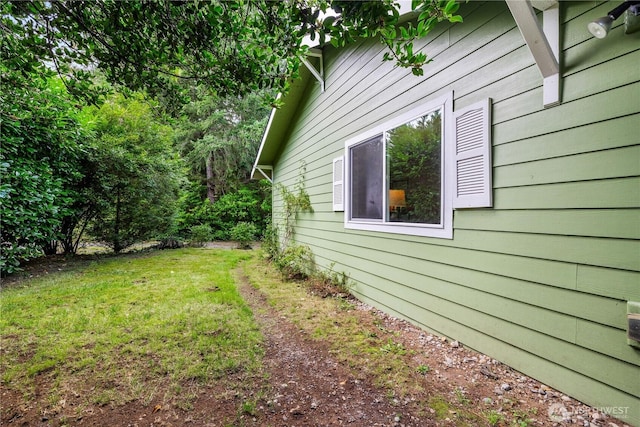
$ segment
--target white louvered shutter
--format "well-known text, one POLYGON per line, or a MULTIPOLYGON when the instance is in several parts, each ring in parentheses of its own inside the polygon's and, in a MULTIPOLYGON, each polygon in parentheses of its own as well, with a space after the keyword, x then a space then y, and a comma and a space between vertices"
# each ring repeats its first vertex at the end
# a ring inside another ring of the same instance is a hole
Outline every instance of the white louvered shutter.
POLYGON ((486 99, 454 113, 455 157, 455 192, 453 203, 453 208, 467 208, 492 207, 491 152, 491 99, 486 99))
POLYGON ((344 156, 340 156, 340 157, 333 159, 333 211, 344 211, 344 181, 343 177, 344 171, 344 156))

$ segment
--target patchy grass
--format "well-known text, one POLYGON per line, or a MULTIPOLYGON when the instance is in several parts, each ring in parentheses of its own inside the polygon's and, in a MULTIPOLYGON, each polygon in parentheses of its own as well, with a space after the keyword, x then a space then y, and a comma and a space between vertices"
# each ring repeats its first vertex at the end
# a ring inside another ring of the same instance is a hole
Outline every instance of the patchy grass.
POLYGON ((352 368, 361 375, 373 378, 376 385, 393 391, 393 395, 403 396, 409 393, 421 390, 419 383, 411 380, 416 376, 415 367, 408 366, 404 356, 408 353, 401 344, 395 342, 390 332, 381 330, 373 323, 377 320, 372 316, 357 310, 351 302, 342 298, 330 296, 331 292, 316 292, 319 284, 312 282, 283 282, 277 272, 258 258, 247 261, 244 269, 252 285, 266 294, 271 305, 315 339, 331 343, 331 353, 339 360, 352 368))
POLYGON ((256 381, 264 372, 261 362, 264 350, 262 337, 247 304, 239 296, 234 277, 241 265, 253 286, 260 289, 281 318, 295 324, 309 336, 326 344, 337 361, 351 368, 354 376, 366 379, 384 390, 391 404, 400 407, 412 401, 421 412, 416 415, 456 426, 494 425, 532 425, 535 412, 518 410, 516 402, 505 404, 497 411, 487 407, 477 411, 464 388, 447 389, 440 384, 426 381, 432 370, 423 358, 416 359, 412 345, 372 313, 358 309, 353 300, 347 298, 348 280, 344 277, 304 282, 282 282, 281 275, 250 251, 188 249, 131 254, 57 264, 47 263, 41 276, 16 280, 0 291, 0 387, 37 414, 34 419, 53 413, 70 419, 70 424, 87 408, 95 409, 95 405, 119 406, 134 402, 148 414, 151 408, 173 407, 196 413, 204 401, 230 405, 229 425, 240 425, 261 413, 268 382, 256 381), (15 397, 18 390, 25 398, 15 397))
POLYGON ((203 385, 220 382, 228 374, 256 372, 261 364, 262 337, 248 307, 239 295, 232 276, 233 267, 252 255, 244 251, 183 249, 112 257, 101 261, 80 263, 66 271, 29 279, 0 291, 2 315, 0 319, 1 345, 0 372, 3 386, 21 392, 27 400, 34 398, 39 378, 45 377, 51 386, 40 399, 53 405, 69 394, 84 396, 85 404, 116 405, 136 400, 170 402, 187 410, 203 385))
POLYGON ((431 369, 426 365, 416 365, 411 360, 413 353, 397 340, 396 332, 386 329, 380 320, 371 313, 357 310, 351 299, 345 299, 348 285, 338 286, 331 281, 315 278, 299 282, 293 281, 283 282, 279 273, 256 257, 246 262, 243 266, 251 284, 266 295, 271 306, 313 338, 329 344, 334 357, 352 369, 355 375, 369 378, 377 386, 386 390, 388 399, 395 403, 407 398, 421 396, 426 400, 415 403, 430 413, 425 415, 460 426, 487 425, 487 418, 474 413, 469 400, 460 389, 449 398, 444 391, 424 390, 424 376, 431 369))
POLYGON ((438 420, 443 420, 449 417, 453 412, 451 408, 450 404, 444 397, 440 395, 436 395, 429 399, 429 407, 435 411, 435 415, 438 420))

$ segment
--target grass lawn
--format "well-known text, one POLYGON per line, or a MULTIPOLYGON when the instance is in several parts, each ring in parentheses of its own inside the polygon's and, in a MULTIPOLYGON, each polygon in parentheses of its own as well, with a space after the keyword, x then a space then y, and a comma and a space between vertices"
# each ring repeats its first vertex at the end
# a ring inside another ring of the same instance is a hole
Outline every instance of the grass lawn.
POLYGON ((181 249, 115 257, 78 264, 66 271, 22 281, 20 285, 6 287, 0 291, 1 379, 4 387, 21 391, 26 401, 43 392, 38 389, 38 379, 44 376, 52 387, 43 394, 50 406, 62 401, 70 394, 83 397, 86 404, 122 404, 133 400, 171 402, 187 410, 202 386, 223 380, 228 375, 254 372, 259 369, 262 353, 262 337, 248 307, 239 294, 232 275, 235 265, 252 256, 249 252, 223 250, 181 249))
MULTIPOLYGON (((492 381, 463 382, 473 371, 466 367, 447 371, 448 379, 437 375, 446 371, 440 349, 445 353, 452 348, 439 339, 426 346, 400 328, 369 311, 357 309, 355 301, 341 298, 345 288, 333 285, 333 293, 327 293, 328 281, 287 282, 254 251, 190 248, 69 261, 60 272, 56 263, 45 265, 54 271, 36 277, 19 279, 0 289, 0 392, 2 419, 13 423, 14 414, 27 414, 34 423, 57 417, 62 425, 112 409, 111 416, 97 425, 124 425, 165 408, 178 409, 188 419, 193 413, 205 420, 214 416, 230 425, 255 425, 273 414, 291 416, 290 407, 277 414, 274 404, 290 367, 262 364, 275 336, 284 341, 283 331, 292 324, 300 334, 326 347, 328 353, 358 379, 376 386, 394 406, 413 405, 416 416, 457 425, 529 425, 528 415, 538 408, 515 400, 498 413, 481 400, 492 395, 495 385, 492 381), (248 303, 241 297, 238 286, 252 285, 264 297, 261 304, 252 303, 257 314, 269 313, 273 322, 265 339, 248 303), (468 394, 460 388, 461 380, 468 394)), ((345 382, 332 381, 330 390, 316 390, 318 399, 333 395, 345 382)), ((326 365, 312 365, 315 346, 298 349, 308 353, 310 370, 324 372, 326 365)), ((322 418, 324 412, 308 411, 307 416, 322 418)), ((315 379, 312 375, 302 378, 303 387, 315 379)))

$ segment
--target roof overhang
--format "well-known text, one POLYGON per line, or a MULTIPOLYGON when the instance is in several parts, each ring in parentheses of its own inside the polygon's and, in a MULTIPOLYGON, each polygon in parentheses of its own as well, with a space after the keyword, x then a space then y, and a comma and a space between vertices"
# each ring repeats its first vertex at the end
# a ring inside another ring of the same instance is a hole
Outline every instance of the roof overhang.
MULTIPOLYGON (((505 0, 543 77, 543 103, 546 108, 560 103, 559 36, 559 9, 558 0, 505 0), (543 22, 541 26, 533 7, 543 12, 543 22)), ((299 106, 309 82, 317 79, 324 90, 321 50, 316 48, 309 51, 317 58, 320 51, 320 70, 316 69, 308 64, 300 69, 300 77, 292 82, 289 91, 282 99, 282 106, 272 110, 251 174, 252 179, 272 179, 273 165, 281 148, 281 144, 286 138, 290 123, 299 110, 299 106)), ((417 14, 410 11, 410 0, 401 0, 401 22, 414 18, 417 14)))
POLYGON ((299 105, 310 81, 315 81, 315 77, 307 67, 300 67, 299 77, 291 82, 288 93, 283 97, 277 96, 282 102, 281 107, 272 109, 251 174, 252 179, 272 178, 271 173, 273 164, 279 152, 281 144, 286 137, 291 122, 294 116, 299 110, 299 105))

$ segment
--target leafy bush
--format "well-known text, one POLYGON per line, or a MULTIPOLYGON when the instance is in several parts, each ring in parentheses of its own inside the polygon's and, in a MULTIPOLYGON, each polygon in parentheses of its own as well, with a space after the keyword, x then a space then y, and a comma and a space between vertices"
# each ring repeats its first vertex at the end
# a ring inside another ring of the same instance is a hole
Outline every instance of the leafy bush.
POLYGON ((60 87, 59 82, 25 78, 21 72, 10 72, 0 64, 4 84, 0 96, 0 125, 1 129, 0 172, 2 179, 0 186, 0 273, 7 274, 18 270, 21 262, 42 254, 41 248, 58 237, 59 227, 72 202, 72 196, 67 187, 78 179, 78 158, 85 135, 73 113, 74 107, 68 96, 60 87))
POLYGON ((94 145, 102 160, 97 164, 100 181, 98 196, 100 208, 90 224, 89 233, 96 239, 104 242, 117 253, 133 244, 153 238, 170 230, 176 215, 181 182, 180 163, 176 158, 172 143, 172 128, 163 121, 154 117, 154 105, 146 100, 139 94, 127 98, 117 94, 110 97, 98 108, 88 108, 84 113, 93 119, 94 145))
POLYGON ((277 257, 273 259, 274 264, 279 271, 288 279, 305 279, 312 275, 315 269, 314 266, 313 254, 310 248, 304 245, 290 245, 280 253, 277 257))
POLYGON ((201 245, 204 243, 212 240, 212 228, 206 224, 202 224, 191 227, 191 245, 201 245))
POLYGON ((232 240, 234 240, 238 243, 238 247, 242 249, 249 249, 251 242, 255 239, 257 232, 257 227, 253 223, 247 222, 240 222, 232 228, 230 233, 232 240))
POLYGON ((232 240, 231 231, 238 223, 243 222, 253 223, 256 228, 256 235, 262 234, 265 229, 270 212, 263 209, 270 209, 270 203, 266 203, 266 194, 261 190, 247 186, 235 192, 222 195, 214 204, 207 199, 195 202, 196 196, 186 197, 183 202, 183 212, 179 221, 181 230, 190 230, 194 225, 206 224, 211 227, 214 240, 232 240))

